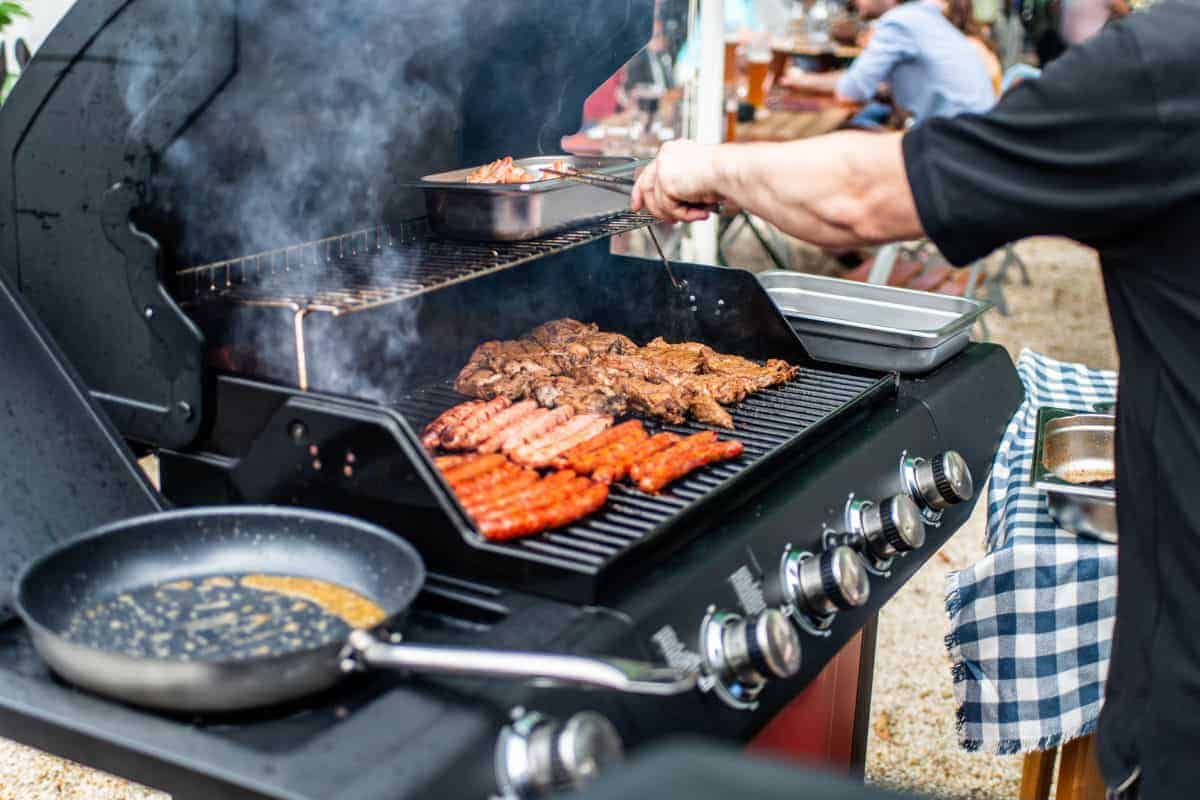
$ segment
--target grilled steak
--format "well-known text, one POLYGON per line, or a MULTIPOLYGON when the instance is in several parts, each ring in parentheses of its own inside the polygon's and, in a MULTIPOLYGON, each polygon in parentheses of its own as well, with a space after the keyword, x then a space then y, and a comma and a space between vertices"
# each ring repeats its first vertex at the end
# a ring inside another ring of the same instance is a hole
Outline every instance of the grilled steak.
POLYGON ((466 395, 486 400, 501 397, 516 401, 532 399, 547 409, 566 406, 581 414, 619 415, 632 411, 678 424, 690 415, 701 422, 732 429, 733 419, 723 405, 739 402, 754 392, 791 380, 799 370, 783 361, 773 359, 762 365, 741 357, 720 353, 705 345, 693 342, 669 343, 658 337, 642 348, 623 335, 600 331, 598 326, 567 318, 544 323, 516 341, 488 341, 478 346, 456 380, 456 390, 466 395))

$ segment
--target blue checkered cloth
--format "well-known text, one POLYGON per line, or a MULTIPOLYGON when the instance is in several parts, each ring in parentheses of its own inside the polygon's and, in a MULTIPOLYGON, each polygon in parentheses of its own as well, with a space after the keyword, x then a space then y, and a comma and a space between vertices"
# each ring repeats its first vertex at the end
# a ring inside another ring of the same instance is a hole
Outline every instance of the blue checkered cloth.
POLYGON ((1042 405, 1090 411, 1094 404, 1115 400, 1117 374, 1057 361, 1026 350, 1016 365, 1027 395, 1008 427, 996 455, 987 494, 987 555, 975 565, 948 575, 946 605, 951 624, 946 643, 952 662, 960 744, 966 749, 1008 754, 1051 748, 1094 730, 1101 709, 1110 653, 1117 592, 1117 546, 1077 536, 1057 528, 1047 511, 1044 494, 1030 486, 1037 412, 1042 405))

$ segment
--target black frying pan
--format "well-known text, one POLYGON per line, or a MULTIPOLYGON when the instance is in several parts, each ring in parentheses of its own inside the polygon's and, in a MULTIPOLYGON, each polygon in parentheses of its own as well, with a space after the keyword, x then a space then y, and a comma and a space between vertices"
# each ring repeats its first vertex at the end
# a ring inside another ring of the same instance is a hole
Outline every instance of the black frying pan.
POLYGON ((380 607, 392 627, 400 622, 424 583, 425 571, 420 555, 404 540, 378 527, 345 516, 300 509, 244 506, 163 512, 106 525, 57 548, 28 565, 15 580, 14 607, 28 627, 40 656, 64 679, 95 692, 135 704, 179 712, 226 712, 281 703, 329 688, 348 672, 372 667, 507 678, 662 695, 682 693, 695 687, 696 674, 621 659, 385 643, 366 630, 352 630, 341 620, 322 613, 319 605, 301 602, 265 609, 255 605, 277 595, 269 593, 248 600, 228 576, 266 575, 319 580, 349 589, 380 607))

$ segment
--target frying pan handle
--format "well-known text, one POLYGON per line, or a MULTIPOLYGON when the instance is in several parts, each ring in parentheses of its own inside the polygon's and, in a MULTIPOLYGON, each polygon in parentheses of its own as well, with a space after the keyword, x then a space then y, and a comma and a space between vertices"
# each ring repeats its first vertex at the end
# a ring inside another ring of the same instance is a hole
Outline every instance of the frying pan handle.
POLYGON ((507 651, 413 644, 386 644, 364 630, 351 632, 341 668, 348 671, 365 668, 384 668, 436 674, 509 678, 538 683, 608 689, 629 693, 666 696, 686 693, 697 685, 698 673, 616 658, 603 658, 532 652, 507 651))

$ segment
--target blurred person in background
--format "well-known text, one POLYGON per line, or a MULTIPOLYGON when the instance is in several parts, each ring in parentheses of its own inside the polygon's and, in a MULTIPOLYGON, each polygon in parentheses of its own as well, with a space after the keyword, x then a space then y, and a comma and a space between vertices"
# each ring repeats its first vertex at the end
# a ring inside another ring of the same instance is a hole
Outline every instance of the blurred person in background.
POLYGON ((833 93, 842 100, 855 103, 869 103, 883 85, 889 86, 893 102, 919 122, 930 117, 985 111, 995 103, 996 93, 992 78, 977 49, 947 17, 946 0, 857 0, 856 4, 863 19, 878 19, 864 50, 847 70, 819 73, 790 70, 781 83, 785 86, 816 93, 833 93))
POLYGON ((945 0, 944 12, 950 23, 966 36, 987 70, 993 85, 994 94, 999 95, 1003 76, 1003 72, 1000 60, 983 26, 977 21, 975 6, 972 0, 945 0))

